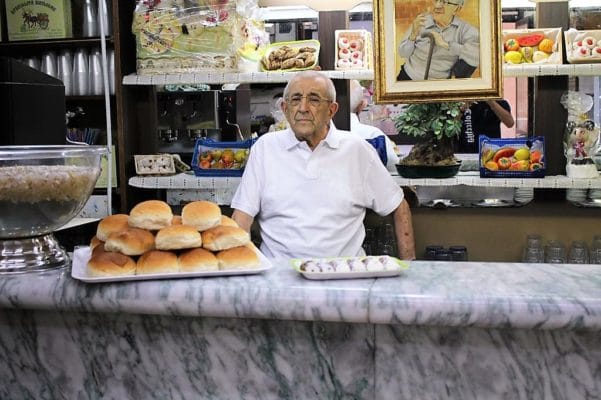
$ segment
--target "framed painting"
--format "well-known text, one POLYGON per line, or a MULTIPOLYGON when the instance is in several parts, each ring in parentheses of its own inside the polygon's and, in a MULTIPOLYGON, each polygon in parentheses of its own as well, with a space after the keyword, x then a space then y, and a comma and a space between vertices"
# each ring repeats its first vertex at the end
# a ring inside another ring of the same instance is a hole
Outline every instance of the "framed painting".
POLYGON ((501 9, 500 0, 374 0, 375 72, 376 103, 409 103, 502 98, 501 9))

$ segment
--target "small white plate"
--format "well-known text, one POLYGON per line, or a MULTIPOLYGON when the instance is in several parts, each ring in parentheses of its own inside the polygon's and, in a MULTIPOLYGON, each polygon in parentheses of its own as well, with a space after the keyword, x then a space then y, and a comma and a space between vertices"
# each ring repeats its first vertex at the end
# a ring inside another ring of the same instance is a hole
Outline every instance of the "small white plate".
MULTIPOLYGON (((403 270, 409 268, 409 263, 393 257, 389 257, 398 265, 399 268, 373 271, 361 271, 339 272, 312 272, 304 271, 300 269, 301 264, 306 261, 316 260, 314 259, 292 259, 291 263, 294 269, 304 277, 308 279, 315 280, 351 279, 369 278, 388 277, 392 277, 400 275, 403 270)), ((328 258, 327 261, 362 259, 369 257, 367 255, 362 257, 350 257, 328 258)))
POLYGON ((129 275, 109 277, 98 277, 90 275, 87 268, 87 263, 91 255, 90 247, 87 246, 74 249, 71 273, 72 278, 89 283, 102 283, 109 282, 134 281, 164 279, 188 278, 223 276, 259 274, 272 268, 271 262, 257 249, 261 264, 258 268, 246 269, 225 270, 197 272, 175 273, 148 274, 140 275, 129 275))

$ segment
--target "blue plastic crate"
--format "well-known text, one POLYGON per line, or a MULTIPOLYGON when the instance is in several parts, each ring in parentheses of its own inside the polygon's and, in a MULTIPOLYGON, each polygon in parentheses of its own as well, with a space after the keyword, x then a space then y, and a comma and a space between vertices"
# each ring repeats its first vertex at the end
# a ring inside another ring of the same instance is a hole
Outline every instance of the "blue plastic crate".
POLYGON ((196 140, 192 162, 192 166, 195 176, 227 176, 229 177, 242 176, 251 146, 257 139, 249 139, 244 141, 232 142, 223 142, 217 141, 207 138, 201 138, 196 140), (233 158, 230 163, 230 156, 224 156, 224 153, 228 153, 231 151, 233 158), (245 157, 241 160, 241 154, 245 157))
POLYGON ((544 137, 540 136, 524 138, 505 138, 501 139, 491 138, 480 134, 479 142, 480 177, 488 178, 541 178, 545 176, 546 170, 546 164, 544 148, 544 137), (522 159, 516 159, 514 155, 516 151, 523 148, 528 149, 528 158, 520 157, 522 159))

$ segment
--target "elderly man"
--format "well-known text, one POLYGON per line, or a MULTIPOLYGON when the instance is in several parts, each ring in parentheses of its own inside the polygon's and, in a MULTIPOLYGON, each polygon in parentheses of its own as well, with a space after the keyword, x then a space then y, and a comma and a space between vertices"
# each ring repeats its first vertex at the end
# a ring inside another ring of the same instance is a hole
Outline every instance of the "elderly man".
POLYGON ((336 92, 332 81, 321 73, 314 71, 306 71, 293 76, 286 86, 281 107, 289 124, 289 129, 264 134, 252 147, 243 177, 231 203, 234 210, 233 219, 248 232, 256 216, 262 239, 261 250, 268 258, 288 258, 352 256, 363 255, 362 243, 365 236, 363 221, 367 207, 382 215, 393 213, 399 253, 403 259, 414 259, 415 255, 411 213, 402 191, 383 165, 373 147, 360 137, 336 129, 330 121, 337 111, 336 92))
POLYGON ((405 80, 447 79, 452 77, 461 78, 470 77, 478 66, 480 50, 478 29, 456 16, 463 7, 465 0, 434 0, 434 6, 430 12, 421 13, 416 17, 407 33, 398 48, 400 56, 406 60, 397 77, 398 81, 405 80), (434 47, 430 55, 430 46, 434 47))

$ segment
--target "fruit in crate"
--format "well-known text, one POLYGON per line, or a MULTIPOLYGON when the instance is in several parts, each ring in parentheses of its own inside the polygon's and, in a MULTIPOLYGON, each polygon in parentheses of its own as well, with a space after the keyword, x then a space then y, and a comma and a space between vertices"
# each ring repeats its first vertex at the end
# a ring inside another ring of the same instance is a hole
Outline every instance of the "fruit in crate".
POLYGON ((515 159, 520 161, 523 160, 528 160, 530 157, 530 152, 528 148, 521 148, 517 150, 516 150, 513 156, 514 156, 515 159))
POLYGON ((517 40, 520 46, 525 47, 523 46, 528 46, 530 47, 539 45, 543 41, 545 37, 543 34, 539 33, 532 33, 534 34, 529 34, 518 37, 517 40))
POLYGON ((199 156, 199 164, 201 169, 238 169, 244 167, 249 151, 248 149, 244 149, 218 148, 201 152, 199 156))
POLYGON ((498 169, 502 170, 506 170, 510 168, 512 164, 511 160, 507 157, 500 157, 496 162, 498 166, 498 169))
POLYGON ((507 40, 506 40, 504 44, 504 49, 506 52, 509 51, 518 51, 520 48, 520 46, 517 40, 512 38, 507 40))
POLYGON ((504 59, 507 63, 514 64, 518 64, 522 63, 523 59, 523 58, 522 54, 518 51, 509 51, 504 54, 504 59))

